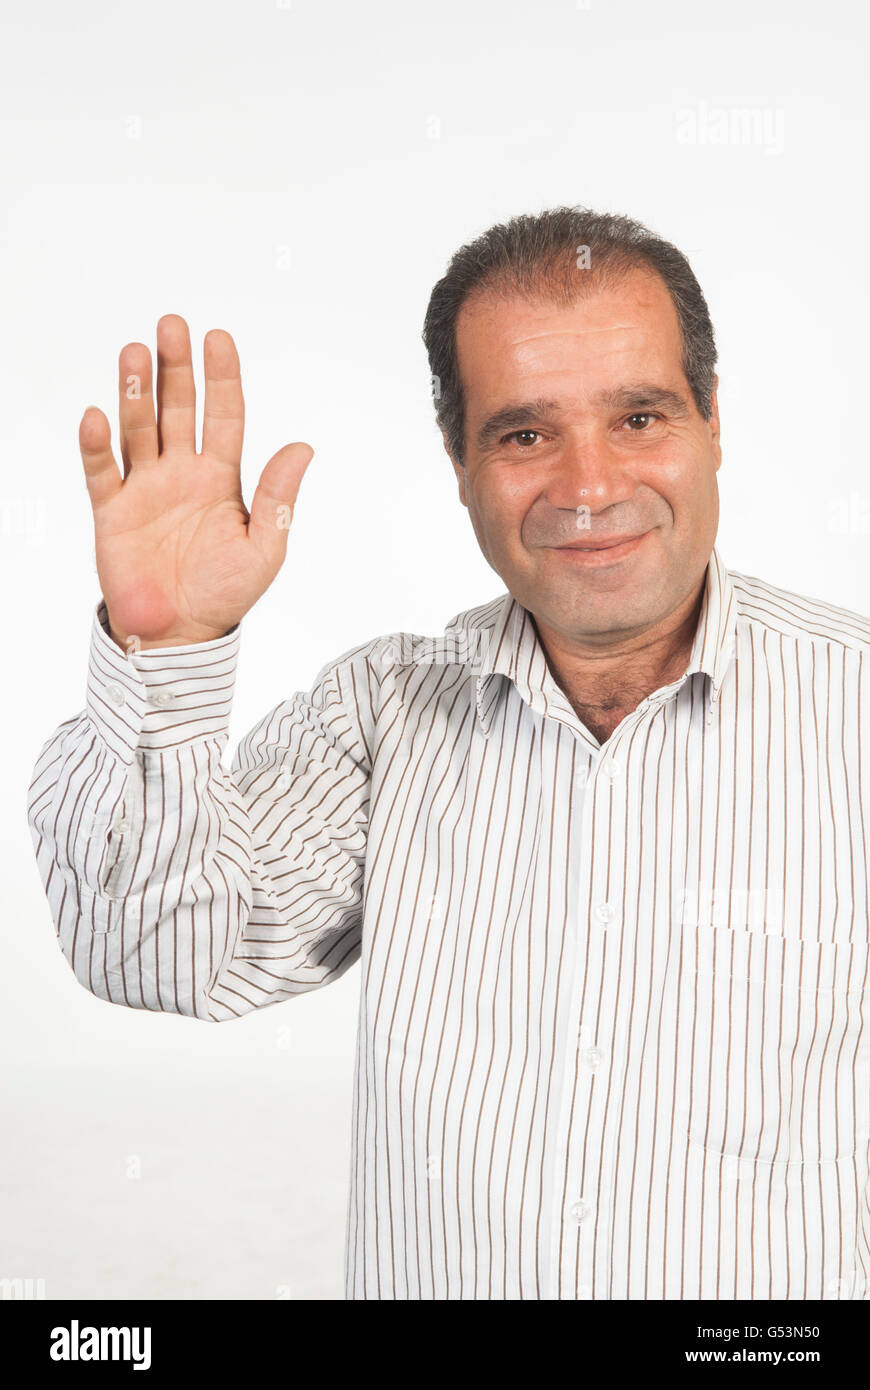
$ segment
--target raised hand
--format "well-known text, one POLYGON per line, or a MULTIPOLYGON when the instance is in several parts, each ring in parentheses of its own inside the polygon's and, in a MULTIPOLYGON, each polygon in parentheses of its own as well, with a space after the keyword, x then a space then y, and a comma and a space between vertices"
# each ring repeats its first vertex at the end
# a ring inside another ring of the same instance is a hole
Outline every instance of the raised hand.
POLYGON ((110 421, 96 406, 86 409, 79 428, 80 447, 94 518, 97 570, 114 640, 126 649, 134 638, 140 649, 203 642, 224 634, 242 618, 274 579, 286 554, 287 531, 301 480, 314 451, 302 441, 285 445, 265 465, 248 512, 243 500, 239 475, 245 416, 239 359, 232 337, 222 330, 211 330, 204 338, 205 394, 201 453, 196 453, 195 390, 188 326, 182 317, 166 314, 157 324, 156 412, 150 351, 143 343, 128 343, 119 354, 120 442, 123 478, 111 446, 110 421))

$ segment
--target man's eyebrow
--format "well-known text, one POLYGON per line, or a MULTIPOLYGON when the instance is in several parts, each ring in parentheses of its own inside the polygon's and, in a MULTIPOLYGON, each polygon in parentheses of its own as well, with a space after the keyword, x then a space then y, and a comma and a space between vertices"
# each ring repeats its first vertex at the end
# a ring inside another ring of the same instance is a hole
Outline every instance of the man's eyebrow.
POLYGON ((531 419, 539 419, 546 416, 561 413, 561 408, 558 402, 539 398, 533 401, 511 404, 500 409, 485 419, 478 430, 476 438, 477 447, 482 450, 495 441, 502 433, 521 428, 531 419))
MULTIPOLYGON (((603 408, 627 411, 660 410, 675 418, 687 418, 690 413, 689 403, 682 393, 666 388, 643 383, 614 389, 599 391, 591 398, 594 404, 603 408)), ((483 450, 491 444, 503 433, 525 427, 530 420, 563 413, 563 407, 554 400, 539 399, 531 401, 507 405, 485 419, 477 432, 476 441, 478 449, 483 450)))
POLYGON ((659 409, 677 418, 685 418, 690 414, 689 402, 682 393, 652 384, 639 384, 610 390, 599 391, 592 398, 595 404, 618 410, 634 411, 659 409))

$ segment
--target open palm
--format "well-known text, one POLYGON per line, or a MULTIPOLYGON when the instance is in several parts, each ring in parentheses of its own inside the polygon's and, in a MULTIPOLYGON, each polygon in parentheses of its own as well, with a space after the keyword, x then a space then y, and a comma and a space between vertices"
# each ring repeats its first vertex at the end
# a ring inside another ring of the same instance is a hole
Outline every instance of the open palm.
POLYGON ((96 406, 85 411, 79 430, 81 454, 94 517, 97 570, 114 640, 126 647, 132 637, 141 648, 202 642, 224 634, 239 621, 271 583, 284 560, 288 526, 302 477, 314 451, 302 442, 286 445, 266 463, 249 512, 242 497, 240 473, 244 415, 239 359, 232 337, 222 330, 211 330, 204 339, 205 394, 201 452, 196 452, 196 399, 188 327, 180 316, 166 314, 157 325, 156 409, 150 352, 143 343, 128 343, 119 355, 119 409, 123 478, 112 450, 109 420, 96 406))

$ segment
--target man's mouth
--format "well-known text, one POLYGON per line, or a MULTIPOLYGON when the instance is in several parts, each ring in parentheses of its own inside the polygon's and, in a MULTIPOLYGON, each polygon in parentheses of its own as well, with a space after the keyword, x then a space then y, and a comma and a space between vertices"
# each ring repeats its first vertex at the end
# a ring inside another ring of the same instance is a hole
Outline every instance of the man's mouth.
POLYGON ((638 547, 649 532, 623 536, 591 537, 570 542, 551 548, 570 562, 590 565, 613 563, 632 553, 638 547))

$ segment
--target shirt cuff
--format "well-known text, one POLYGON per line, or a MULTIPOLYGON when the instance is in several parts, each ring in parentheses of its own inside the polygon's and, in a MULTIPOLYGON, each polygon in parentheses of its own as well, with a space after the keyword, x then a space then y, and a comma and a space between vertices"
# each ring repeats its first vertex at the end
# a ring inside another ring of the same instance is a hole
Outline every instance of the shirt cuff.
POLYGON ((87 690, 87 714, 110 750, 127 765, 134 761, 136 749, 166 750, 201 739, 227 736, 240 639, 239 623, 225 635, 207 642, 124 653, 109 634, 106 602, 100 599, 93 616, 87 690))

